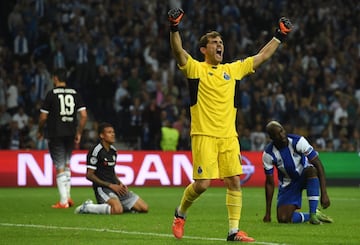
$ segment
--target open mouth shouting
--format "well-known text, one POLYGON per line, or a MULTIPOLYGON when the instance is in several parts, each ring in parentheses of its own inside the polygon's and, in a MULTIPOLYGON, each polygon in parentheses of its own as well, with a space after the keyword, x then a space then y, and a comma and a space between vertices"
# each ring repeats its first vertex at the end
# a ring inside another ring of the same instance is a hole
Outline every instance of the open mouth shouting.
POLYGON ((223 52, 222 48, 218 47, 216 50, 216 52, 215 56, 217 60, 222 60, 223 56, 223 52))

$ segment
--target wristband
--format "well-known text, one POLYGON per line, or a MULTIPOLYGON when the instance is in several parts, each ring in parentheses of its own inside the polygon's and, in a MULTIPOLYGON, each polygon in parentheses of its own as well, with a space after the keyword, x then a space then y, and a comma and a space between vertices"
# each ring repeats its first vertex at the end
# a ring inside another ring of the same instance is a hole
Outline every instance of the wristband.
POLYGON ((277 38, 274 36, 273 39, 279 43, 281 43, 281 41, 277 38))

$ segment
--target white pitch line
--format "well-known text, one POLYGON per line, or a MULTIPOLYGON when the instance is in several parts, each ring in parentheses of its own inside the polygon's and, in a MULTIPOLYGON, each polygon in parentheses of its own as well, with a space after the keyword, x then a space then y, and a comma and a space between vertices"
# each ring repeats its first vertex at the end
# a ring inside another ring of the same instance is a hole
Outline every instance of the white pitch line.
MULTIPOLYGON (((15 227, 36 228, 42 229, 71 230, 87 231, 100 232, 119 233, 123 234, 138 235, 144 235, 158 237, 173 237, 173 235, 171 234, 153 233, 142 232, 132 231, 116 230, 108 229, 92 228, 76 227, 72 227, 50 226, 46 225, 26 224, 20 224, 4 223, 0 223, 0 226, 15 227)), ((183 236, 183 239, 199 240, 212 241, 225 241, 225 239, 217 238, 210 238, 191 236, 183 236)), ((256 241, 251 244, 275 245, 287 245, 283 243, 281 244, 279 243, 263 242, 256 241)))

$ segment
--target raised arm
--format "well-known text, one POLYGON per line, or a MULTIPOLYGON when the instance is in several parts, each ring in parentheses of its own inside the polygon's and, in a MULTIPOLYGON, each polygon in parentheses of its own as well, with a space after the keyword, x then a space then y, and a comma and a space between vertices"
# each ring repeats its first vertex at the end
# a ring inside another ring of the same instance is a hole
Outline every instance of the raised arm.
POLYGON ((180 8, 173 8, 175 9, 171 9, 168 13, 168 19, 170 23, 170 43, 173 55, 174 55, 177 62, 180 66, 182 66, 186 64, 188 56, 188 53, 183 49, 182 45, 182 41, 178 30, 178 26, 184 14, 184 11, 180 8))
POLYGON ((279 20, 279 26, 276 30, 274 36, 259 52, 259 53, 254 56, 254 69, 255 69, 272 56, 281 43, 285 41, 286 38, 288 33, 292 30, 292 24, 287 18, 283 17, 279 20))

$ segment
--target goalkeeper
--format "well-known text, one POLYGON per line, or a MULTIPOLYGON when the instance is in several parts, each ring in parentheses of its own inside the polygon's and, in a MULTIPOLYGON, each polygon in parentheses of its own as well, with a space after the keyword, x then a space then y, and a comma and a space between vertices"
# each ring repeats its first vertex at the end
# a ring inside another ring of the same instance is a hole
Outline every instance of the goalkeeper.
MULTIPOLYGON (((245 59, 223 64, 224 46, 221 35, 215 31, 208 32, 200 38, 199 43, 200 52, 204 57, 204 61, 195 60, 188 52, 183 49, 181 37, 179 31, 179 25, 184 15, 183 9, 175 8, 168 11, 168 19, 170 23, 170 44, 179 68, 187 79, 190 92, 191 130, 191 139, 193 163, 193 176, 194 182, 188 185, 184 191, 180 204, 175 210, 175 215, 172 227, 173 235, 179 239, 183 237, 186 217, 188 210, 196 199, 207 190, 213 179, 223 179, 226 189, 226 205, 228 213, 228 222, 229 226, 227 241, 252 242, 256 240, 246 234, 247 233, 239 229, 239 224, 242 206, 242 194, 239 175, 243 173, 240 161, 240 149, 235 124, 236 113, 240 105, 240 99, 238 92, 240 82, 245 76, 254 73, 256 69, 273 55, 276 50, 285 40, 292 27, 290 21, 286 18, 281 18, 273 38, 256 54, 245 59)), ((211 215, 211 209, 208 214, 211 215)))

